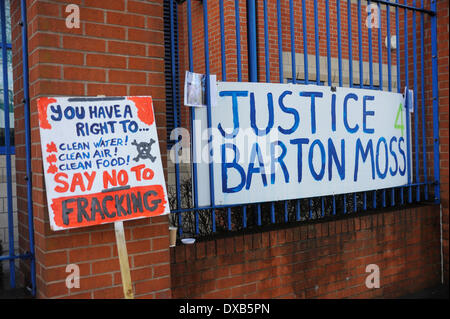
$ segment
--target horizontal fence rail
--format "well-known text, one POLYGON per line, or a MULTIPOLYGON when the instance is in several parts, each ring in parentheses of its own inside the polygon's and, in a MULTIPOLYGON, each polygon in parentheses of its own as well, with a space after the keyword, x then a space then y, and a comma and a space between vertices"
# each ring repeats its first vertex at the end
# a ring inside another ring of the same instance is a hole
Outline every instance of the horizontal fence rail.
MULTIPOLYGON (((406 1, 320 0, 315 1, 295 0, 263 0, 175 1, 167 0, 170 5, 170 30, 178 26, 179 34, 170 33, 170 41, 165 43, 171 48, 173 77, 178 74, 183 87, 185 70, 206 74, 206 95, 207 125, 211 126, 211 97, 209 93, 209 74, 216 74, 219 81, 309 84, 367 89, 403 93, 412 93, 411 125, 406 122, 407 149, 412 151, 412 158, 408 158, 408 184, 400 187, 370 190, 363 192, 271 202, 221 206, 216 204, 213 190, 210 196, 211 206, 199 207, 198 185, 205 182, 197 179, 197 163, 186 163, 168 160, 168 187, 171 210, 171 222, 178 227, 179 237, 203 237, 234 231, 346 216, 379 209, 398 208, 408 205, 427 202, 439 202, 439 175, 437 82, 435 1, 413 0, 406 1), (180 43, 177 53, 175 43, 180 43)), ((183 90, 172 87, 170 93, 175 104, 169 108, 180 111, 175 114, 175 127, 184 127, 192 134, 195 113, 192 107, 183 106, 183 90)), ((215 178, 211 162, 209 166, 210 182, 215 178)), ((175 155, 177 159, 182 150, 176 148, 175 155)), ((176 133, 175 142, 181 137, 176 133)), ((195 143, 191 136, 191 146, 195 143)))

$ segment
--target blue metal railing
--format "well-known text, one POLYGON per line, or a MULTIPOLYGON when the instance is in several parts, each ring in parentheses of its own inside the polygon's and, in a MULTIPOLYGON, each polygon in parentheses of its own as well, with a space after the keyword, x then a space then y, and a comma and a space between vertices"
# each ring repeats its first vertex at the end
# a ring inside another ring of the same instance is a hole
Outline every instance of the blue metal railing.
MULTIPOLYGON (((32 194, 31 148, 30 129, 29 95, 28 72, 28 52, 26 8, 26 0, 21 0, 21 19, 22 41, 22 53, 24 108, 25 136, 26 168, 27 192, 28 228, 29 250, 22 254, 15 255, 14 238, 13 209, 13 202, 12 189, 13 185, 12 178, 11 155, 15 155, 15 147, 11 143, 10 133, 9 108, 4 106, 4 139, 5 137, 4 146, 0 146, 0 155, 5 156, 6 160, 7 202, 8 226, 8 242, 9 244, 8 255, 0 256, 0 261, 9 260, 10 284, 10 288, 16 288, 15 259, 30 259, 31 294, 35 297, 36 291, 35 258, 34 257, 34 234, 33 217, 32 194)), ((8 64, 7 51, 12 49, 11 43, 7 43, 7 23, 11 23, 6 18, 6 0, 0 0, 1 30, 1 46, 2 60, 3 82, 3 101, 9 101, 8 64)))
MULTIPOLYGON (((240 82, 247 76, 250 82, 286 82, 310 84, 347 86, 402 93, 404 87, 413 89, 414 110, 411 125, 406 121, 406 142, 409 155, 412 149, 413 158, 407 157, 408 184, 404 186, 363 192, 275 202, 238 205, 216 205, 214 197, 214 189, 210 193, 210 206, 198 207, 198 181, 196 176, 197 164, 191 163, 192 178, 185 181, 191 186, 186 205, 182 205, 180 172, 177 168, 174 189, 177 197, 172 199, 172 214, 176 217, 180 235, 187 233, 194 236, 210 235, 222 231, 229 231, 271 224, 294 222, 342 215, 389 207, 401 207, 408 204, 431 200, 435 202, 440 202, 439 183, 438 94, 435 0, 431 0, 426 5, 424 0, 417 6, 416 0, 407 1, 357 0, 324 0, 311 2, 303 0, 225 1, 213 2, 205 0, 201 2, 185 0, 188 36, 185 50, 189 60, 189 71, 210 74, 210 42, 207 29, 214 23, 220 23, 220 37, 218 47, 220 67, 214 65, 216 72, 221 72, 221 81, 230 80, 230 68, 236 68, 237 75, 236 80, 240 82), (202 5, 204 61, 194 66, 194 57, 192 26, 193 5, 202 5), (371 4, 377 9, 379 29, 363 28, 364 23, 371 13, 364 10, 371 4), (433 112, 433 153, 427 152, 427 126, 426 115, 433 112), (236 66, 227 64, 225 45, 234 41, 236 56, 236 66), (310 40, 314 38, 315 80, 311 80, 310 66, 308 60, 308 45, 312 48, 310 40), (303 52, 304 77, 297 79, 298 69, 296 55, 303 52), (245 22, 239 13, 244 8, 247 14, 247 38, 242 38, 241 27, 245 22), (425 21, 431 21, 431 43, 425 42, 425 21), (226 20, 228 27, 235 27, 233 41, 225 40, 226 20), (432 59, 431 79, 426 77, 425 61, 432 59), (432 83, 432 101, 430 106, 425 89, 428 82, 432 83), (326 58, 326 78, 321 76, 320 57, 326 58), (218 5, 218 16, 211 18, 208 6, 218 5), (348 76, 345 82, 344 53, 348 54, 348 76), (337 58, 337 79, 332 76, 333 58, 337 58), (285 78, 283 62, 291 69, 291 78, 285 78), (284 61, 283 51, 290 51, 290 61, 284 61), (428 174, 431 157, 433 164, 433 178, 428 174), (325 18, 319 16, 319 10, 325 6, 325 18), (278 75, 275 66, 271 67, 277 53, 278 75), (277 22, 269 26, 269 13, 277 22), (248 70, 244 69, 244 56, 247 56, 248 70), (248 53, 241 49, 243 43, 247 44, 248 53), (425 49, 425 45, 431 46, 431 55, 425 49), (337 46, 337 54, 332 52, 333 44, 337 46), (355 78, 353 60, 358 69, 355 78), (258 71, 265 72, 265 77, 259 77, 258 71), (341 14, 346 14, 347 20, 341 20, 341 14), (326 50, 326 54, 320 51, 321 44, 326 50), (385 34, 386 40, 385 49, 382 42, 385 34), (264 54, 264 59, 258 59, 258 54, 264 54), (234 4, 234 17, 230 13, 234 4), (391 42, 391 35, 395 35, 395 41, 391 42), (408 59, 412 51, 412 64, 408 59), (418 15, 421 21, 417 26, 418 15), (356 38, 351 34, 357 31, 356 38), (336 29, 330 26, 335 23, 336 29), (420 162, 420 151, 423 158, 420 162), (259 63, 264 63, 261 69, 259 63), (364 71, 368 72, 366 79, 364 71)), ((210 84, 207 79, 207 119, 209 128, 211 121, 211 103, 208 88, 210 84)), ((210 161, 209 168, 210 188, 214 187, 213 167, 210 161)), ((189 109, 191 132, 193 128, 194 112, 189 109)))

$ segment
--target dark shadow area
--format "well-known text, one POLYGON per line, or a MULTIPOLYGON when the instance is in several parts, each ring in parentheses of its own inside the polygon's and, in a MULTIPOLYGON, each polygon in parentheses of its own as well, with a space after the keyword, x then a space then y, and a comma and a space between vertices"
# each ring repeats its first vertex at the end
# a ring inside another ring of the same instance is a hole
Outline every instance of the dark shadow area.
POLYGON ((411 294, 406 295, 399 298, 397 299, 449 299, 449 286, 447 285, 439 285, 439 286, 428 288, 418 292, 411 294))

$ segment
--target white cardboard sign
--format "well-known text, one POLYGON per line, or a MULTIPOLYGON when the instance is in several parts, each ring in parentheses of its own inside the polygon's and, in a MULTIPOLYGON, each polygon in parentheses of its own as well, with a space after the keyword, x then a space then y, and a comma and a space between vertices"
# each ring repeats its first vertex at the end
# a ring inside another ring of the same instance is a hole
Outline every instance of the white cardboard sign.
POLYGON ((137 97, 68 97, 40 98, 38 102, 41 142, 50 223, 52 230, 61 230, 161 215, 169 212, 169 207, 152 102, 152 98, 147 95, 137 97))

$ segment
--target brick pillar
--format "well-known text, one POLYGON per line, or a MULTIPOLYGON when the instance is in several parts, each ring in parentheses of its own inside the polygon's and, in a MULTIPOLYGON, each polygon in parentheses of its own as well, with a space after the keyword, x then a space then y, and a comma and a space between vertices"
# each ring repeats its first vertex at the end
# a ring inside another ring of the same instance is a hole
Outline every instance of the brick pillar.
MULTIPOLYGON (((62 1, 28 0, 27 5, 30 79, 33 198, 37 287, 37 297, 42 298, 122 298, 123 294, 113 224, 56 232, 50 231, 45 189, 36 102, 37 98, 45 96, 149 95, 153 98, 161 150, 165 150, 165 113, 163 7, 162 0, 148 1, 120 0, 107 1, 99 0, 72 0, 62 1), (67 264, 76 263, 80 268, 80 288, 68 289, 65 284, 67 264), (65 21, 68 14, 64 11, 68 4, 78 4, 80 9, 80 28, 67 29, 65 21)), ((124 222, 134 293, 136 298, 170 298, 170 261, 168 233, 168 216, 124 222)), ((19 219, 20 252, 28 250, 27 211, 25 172, 25 144, 23 118, 22 62, 20 19, 20 1, 11 1, 15 104, 17 187, 19 219)), ((28 264, 24 262, 21 266, 26 280, 29 280, 28 264)), ((162 151, 164 165, 166 160, 162 151)))

